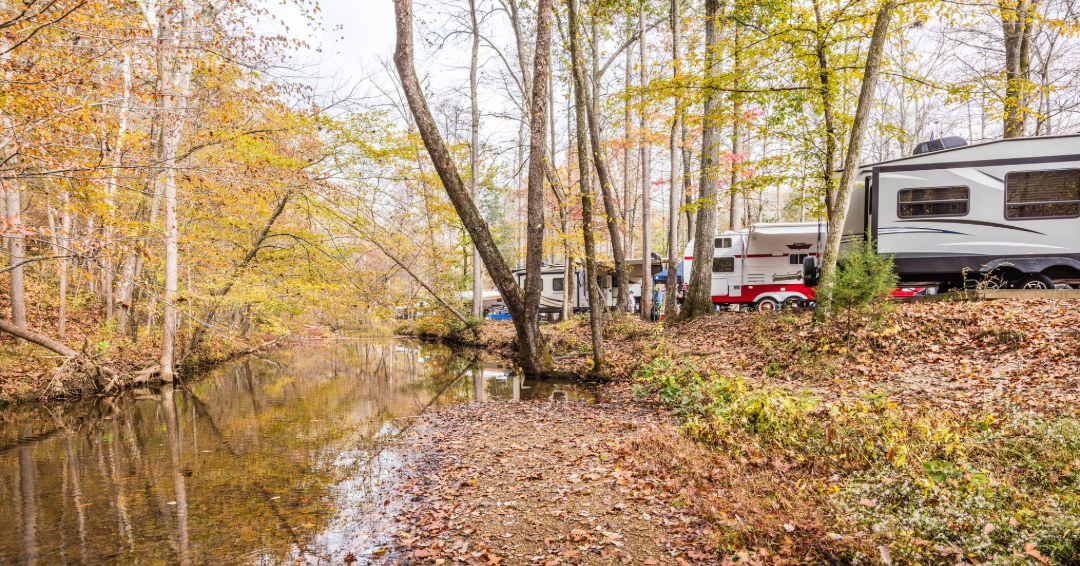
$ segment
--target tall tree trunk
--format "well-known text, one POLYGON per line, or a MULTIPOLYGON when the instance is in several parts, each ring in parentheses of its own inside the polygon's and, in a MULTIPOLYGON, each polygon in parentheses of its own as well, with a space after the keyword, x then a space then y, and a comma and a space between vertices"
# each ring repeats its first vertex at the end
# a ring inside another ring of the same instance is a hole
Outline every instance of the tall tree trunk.
MULTIPOLYGON (((625 96, 624 101, 624 117, 623 124, 624 128, 623 151, 623 224, 622 228, 626 237, 625 252, 629 258, 633 256, 633 234, 634 230, 633 203, 633 197, 631 193, 632 183, 631 159, 632 155, 631 132, 632 117, 630 96, 625 96)), ((626 49, 624 83, 625 91, 629 92, 632 87, 632 59, 633 49, 626 49)), ((633 28, 629 24, 627 28, 633 28)))
MULTIPOLYGON (((670 163, 669 202, 668 258, 667 282, 665 286, 666 301, 665 306, 665 319, 669 322, 674 320, 676 312, 676 269, 681 257, 681 250, 679 244, 679 226, 680 212, 679 208, 681 185, 678 174, 679 168, 678 137, 681 130, 681 97, 676 94, 669 143, 670 163)), ((673 81, 676 85, 676 92, 679 93, 677 83, 680 77, 680 9, 679 0, 671 0, 671 13, 673 81)))
POLYGON ((58 273, 59 285, 58 296, 59 302, 57 335, 60 340, 64 340, 66 335, 68 272, 68 261, 67 257, 71 255, 70 237, 72 229, 72 216, 70 208, 70 194, 66 191, 62 192, 62 206, 60 231, 58 239, 58 253, 61 257, 58 263, 58 273))
POLYGON ((591 179, 588 173, 588 152, 586 148, 586 86, 583 81, 582 60, 579 36, 578 5, 577 0, 568 0, 570 51, 574 90, 577 153, 579 166, 579 182, 582 205, 582 227, 585 250, 586 274, 585 283, 589 299, 589 312, 593 351, 593 373, 601 373, 605 360, 601 323, 605 306, 596 284, 598 274, 592 220, 592 208, 591 179))
POLYGON ((165 244, 166 254, 164 279, 165 283, 164 301, 165 305, 163 320, 162 347, 160 359, 162 381, 171 382, 174 376, 173 368, 178 318, 179 314, 176 305, 178 285, 178 246, 177 191, 175 175, 176 162, 175 157, 175 146, 170 149, 171 143, 166 142, 166 153, 172 152, 171 157, 167 157, 163 164, 166 168, 164 199, 165 244))
POLYGON ((729 228, 735 232, 743 228, 743 199, 741 193, 740 186, 742 142, 742 112, 743 104, 741 95, 737 92, 740 87, 740 75, 742 71, 740 38, 741 32, 741 25, 736 21, 734 25, 733 62, 733 81, 734 91, 732 95, 733 102, 732 129, 732 158, 731 165, 729 215, 729 228))
POLYGON ((831 302, 831 290, 830 281, 835 270, 847 212, 848 204, 857 174, 862 144, 875 92, 881 64, 883 50, 892 14, 897 5, 897 0, 886 0, 877 14, 867 56, 863 79, 851 130, 850 137, 840 181, 834 205, 835 213, 829 220, 826 243, 822 259, 821 276, 823 284, 817 295, 826 307, 815 310, 815 318, 821 320, 828 316, 831 302))
POLYGON ((542 266, 544 230, 544 179, 547 169, 546 154, 548 83, 552 19, 552 0, 539 0, 537 7, 537 29, 530 110, 530 132, 529 165, 527 184, 527 201, 528 217, 526 260, 525 303, 528 331, 533 334, 532 340, 541 341, 538 316, 542 289, 542 266))
MULTIPOLYGON (((692 149, 689 138, 689 129, 685 119, 681 119, 681 140, 682 174, 683 200, 684 204, 688 205, 694 202, 692 179, 692 149)), ((696 216, 692 206, 686 206, 686 240, 694 239, 696 216)))
POLYGON ((716 232, 717 178, 719 131, 722 123, 718 93, 712 86, 720 75, 718 18, 719 14, 719 0, 705 0, 706 21, 705 26, 706 35, 705 58, 706 71, 705 82, 707 86, 705 96, 698 198, 696 202, 697 213, 691 273, 683 275, 689 280, 689 289, 682 311, 682 318, 689 320, 715 312, 711 297, 712 277, 711 266, 714 253, 713 239, 716 232))
MULTIPOLYGON (((477 178, 479 174, 479 132, 480 116, 478 104, 478 56, 480 41, 480 33, 476 7, 476 0, 469 0, 471 22, 472 44, 470 72, 471 131, 470 164, 470 184, 471 194, 474 204, 479 208, 479 186, 477 178)), ((473 244, 472 251, 472 288, 473 302, 471 314, 474 319, 483 319, 482 261, 477 247, 473 244)))
POLYGON ((25 302, 24 268, 22 264, 25 258, 25 237, 20 231, 22 223, 21 214, 21 188, 18 180, 5 182, 6 187, 5 196, 6 210, 11 233, 8 237, 9 264, 16 267, 10 270, 10 294, 11 322, 20 329, 27 329, 25 302))
MULTIPOLYGON (((646 321, 651 321, 653 304, 652 292, 651 204, 652 189, 651 182, 651 145, 648 139, 648 113, 646 107, 646 100, 643 95, 639 112, 641 135, 640 159, 641 163, 641 187, 642 265, 641 298, 641 318, 646 321)), ((640 84, 643 89, 647 83, 647 50, 645 16, 645 5, 642 4, 639 14, 639 62, 640 84)))
MULTIPOLYGON (((618 290, 616 312, 622 312, 628 303, 629 281, 625 263, 625 256, 622 238, 618 225, 618 213, 615 206, 612 181, 602 150, 599 125, 595 106, 599 102, 593 97, 600 91, 595 82, 597 73, 595 61, 596 53, 594 52, 593 79, 593 96, 589 96, 586 90, 586 112, 593 160, 599 180, 605 212, 605 217, 610 239, 615 270, 615 277, 618 290)), ((581 64, 572 67, 584 75, 581 64)), ((575 77, 575 81, 579 78, 584 82, 584 77, 575 77)), ((570 33, 575 33, 579 30, 571 29, 570 33)), ((598 49, 594 44, 594 51, 598 49)))
POLYGON ((165 246, 164 307, 160 361, 162 381, 173 381, 176 340, 179 313, 176 305, 178 286, 178 245, 179 239, 177 209, 177 156, 186 121, 191 77, 193 65, 189 51, 195 40, 196 28, 200 14, 195 13, 196 7, 189 3, 181 3, 177 13, 156 6, 156 22, 151 21, 151 12, 146 12, 148 23, 156 23, 158 52, 157 60, 159 95, 158 127, 161 132, 161 177, 154 192, 160 190, 164 209, 165 246))
POLYGON ((396 21, 396 43, 394 60, 406 99, 420 135, 450 200, 463 224, 477 247, 489 275, 500 292, 515 325, 519 350, 519 361, 528 376, 551 371, 552 361, 537 325, 527 322, 537 320, 537 312, 527 313, 524 296, 503 259, 487 225, 466 190, 453 160, 439 132, 425 100, 415 73, 413 49, 412 0, 394 0, 396 21))

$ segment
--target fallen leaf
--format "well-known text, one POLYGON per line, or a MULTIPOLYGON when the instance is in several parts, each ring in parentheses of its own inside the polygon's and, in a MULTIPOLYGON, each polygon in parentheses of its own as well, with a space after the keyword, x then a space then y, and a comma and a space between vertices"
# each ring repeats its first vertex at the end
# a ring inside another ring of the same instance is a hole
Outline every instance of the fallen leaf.
POLYGON ((889 547, 882 545, 883 546, 878 546, 878 548, 882 562, 887 566, 891 566, 891 553, 889 547))
POLYGON ((1035 559, 1044 564, 1048 564, 1049 560, 1042 555, 1036 548, 1036 544, 1032 542, 1024 544, 1024 549, 1025 553, 1035 559))

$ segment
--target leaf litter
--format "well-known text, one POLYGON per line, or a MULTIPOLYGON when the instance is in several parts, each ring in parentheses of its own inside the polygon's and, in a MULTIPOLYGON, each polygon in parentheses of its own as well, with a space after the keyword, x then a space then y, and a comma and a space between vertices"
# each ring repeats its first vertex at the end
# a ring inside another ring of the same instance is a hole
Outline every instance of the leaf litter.
POLYGON ((504 564, 662 564, 675 565, 720 563, 703 550, 711 530, 676 500, 655 478, 637 472, 626 458, 626 447, 645 433, 669 422, 658 408, 623 400, 593 404, 543 401, 512 403, 485 403, 444 408, 425 417, 408 441, 422 454, 416 477, 403 486, 403 496, 412 503, 399 518, 395 547, 386 560, 395 564, 469 564, 474 566, 504 564))

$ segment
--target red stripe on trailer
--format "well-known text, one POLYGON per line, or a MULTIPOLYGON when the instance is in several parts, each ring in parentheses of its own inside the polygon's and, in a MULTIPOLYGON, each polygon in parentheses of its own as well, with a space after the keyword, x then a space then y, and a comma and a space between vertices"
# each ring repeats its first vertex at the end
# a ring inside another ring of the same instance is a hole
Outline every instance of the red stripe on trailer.
POLYGON ((804 295, 808 299, 814 299, 814 289, 801 284, 754 284, 752 285, 742 285, 742 295, 734 297, 729 295, 725 296, 712 296, 712 303, 754 303, 763 295, 782 293, 796 293, 804 295))
MULTIPOLYGON (((793 254, 785 253, 780 255, 774 256, 771 254, 751 254, 744 257, 750 258, 777 257, 788 257, 792 255, 805 255, 815 257, 819 256, 819 253, 797 254, 793 254)), ((693 256, 688 256, 683 259, 691 262, 693 260, 693 256)), ((744 258, 740 255, 735 255, 734 258, 739 259, 744 258)))

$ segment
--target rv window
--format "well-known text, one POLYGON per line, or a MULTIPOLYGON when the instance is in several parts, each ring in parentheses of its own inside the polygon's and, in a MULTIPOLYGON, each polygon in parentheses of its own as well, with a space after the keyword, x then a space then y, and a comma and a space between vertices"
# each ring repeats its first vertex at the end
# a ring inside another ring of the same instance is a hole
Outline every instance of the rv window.
POLYGON ((1005 180, 1006 204, 1005 215, 1007 219, 1065 218, 1080 216, 1080 169, 1065 170, 1033 171, 1007 173, 1005 180))
POLYGON ((792 265, 799 265, 799 266, 803 265, 804 261, 808 254, 789 254, 789 264, 792 265))
POLYGON ((555 292, 559 292, 564 291, 564 277, 558 277, 553 279, 553 286, 552 290, 555 292))
POLYGON ((734 272, 734 265, 735 267, 734 257, 721 257, 713 259, 712 271, 715 273, 727 273, 734 272))
POLYGON ((714 248, 719 249, 724 249, 732 247, 732 239, 728 237, 723 238, 714 238, 714 248))
POLYGON ((898 218, 938 217, 943 216, 963 216, 968 214, 969 208, 969 187, 938 187, 936 188, 923 188, 901 189, 898 194, 898 218))

